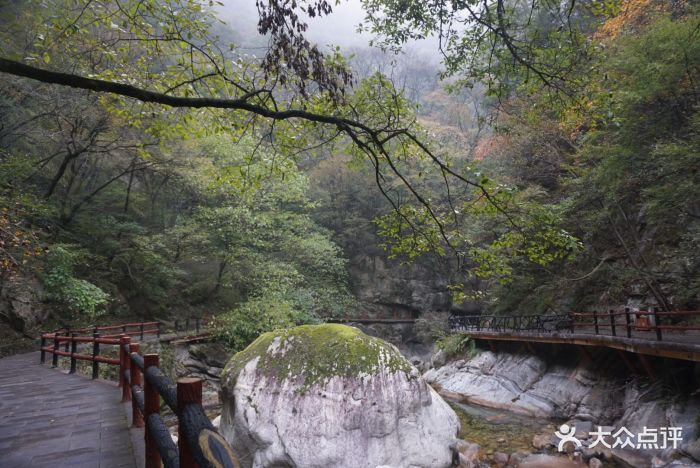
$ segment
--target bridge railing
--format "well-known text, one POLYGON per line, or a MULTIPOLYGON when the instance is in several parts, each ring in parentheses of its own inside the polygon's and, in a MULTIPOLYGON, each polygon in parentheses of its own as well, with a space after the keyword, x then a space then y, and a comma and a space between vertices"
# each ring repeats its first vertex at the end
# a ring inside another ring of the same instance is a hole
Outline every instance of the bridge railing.
POLYGON ((700 311, 660 311, 655 308, 647 310, 632 310, 628 308, 619 311, 609 310, 601 312, 596 311, 583 313, 574 312, 566 314, 534 315, 451 315, 448 320, 450 329, 466 331, 484 331, 502 333, 574 333, 641 338, 661 341, 666 340, 671 341, 686 335, 700 334, 700 311))
POLYGON ((132 420, 135 427, 145 427, 145 468, 159 468, 163 464, 166 468, 223 467, 240 467, 239 463, 230 446, 217 431, 208 418, 202 405, 202 380, 195 378, 181 378, 174 384, 159 368, 159 356, 155 354, 140 355, 140 344, 130 342, 130 337, 121 337, 120 356, 120 373, 123 383, 123 401, 132 401, 132 420), (176 447, 160 414, 161 399, 178 418, 178 442, 176 447))
POLYGON ((100 345, 119 345, 121 336, 139 336, 143 341, 148 334, 155 334, 158 338, 161 333, 161 322, 137 322, 117 325, 85 327, 74 329, 62 328, 49 333, 41 333, 40 356, 40 363, 45 363, 47 353, 52 354, 52 367, 58 367, 58 361, 61 356, 70 358, 70 373, 76 373, 77 361, 87 361, 92 362, 92 378, 96 379, 99 375, 99 363, 114 365, 119 365, 119 360, 112 357, 100 355, 100 345), (78 353, 79 344, 92 344, 92 350, 91 354, 78 353), (80 335, 82 334, 92 332, 92 336, 80 335), (121 333, 109 333, 119 329, 121 333), (107 335, 100 333, 107 331, 107 335))
POLYGON ((113 325, 99 326, 90 326, 78 328, 74 328, 62 327, 52 331, 51 333, 71 334, 71 332, 81 334, 99 332, 112 332, 111 335, 103 335, 103 337, 117 337, 125 334, 129 336, 136 336, 141 335, 143 341, 143 334, 156 333, 159 337, 161 333, 172 332, 176 333, 193 331, 198 334, 205 325, 208 319, 200 317, 189 317, 182 319, 176 319, 168 326, 164 323, 159 321, 141 322, 125 323, 113 325))
POLYGON ((160 334, 159 322, 144 322, 100 327, 90 327, 89 330, 113 331, 119 329, 127 331, 118 335, 101 336, 98 331, 93 331, 93 336, 79 336, 76 332, 89 329, 74 329, 69 335, 65 330, 41 334, 41 363, 45 362, 47 353, 51 353, 53 367, 58 367, 59 357, 69 357, 71 361, 70 373, 76 373, 76 361, 92 361, 92 379, 99 378, 99 363, 119 366, 119 385, 122 390, 122 402, 131 401, 133 427, 144 427, 145 468, 160 468, 161 464, 167 468, 226 467, 236 468, 240 466, 231 448, 218 433, 209 420, 202 406, 202 379, 182 378, 174 383, 160 371, 158 354, 140 355, 140 344, 131 342, 132 338, 129 334, 137 334, 142 337, 149 333, 160 334), (177 417, 179 434, 177 447, 160 413, 162 400, 177 417), (117 346, 118 357, 101 355, 102 346, 117 346), (92 354, 78 353, 78 345, 92 344, 92 354), (137 332, 130 332, 129 328, 138 328, 137 332))

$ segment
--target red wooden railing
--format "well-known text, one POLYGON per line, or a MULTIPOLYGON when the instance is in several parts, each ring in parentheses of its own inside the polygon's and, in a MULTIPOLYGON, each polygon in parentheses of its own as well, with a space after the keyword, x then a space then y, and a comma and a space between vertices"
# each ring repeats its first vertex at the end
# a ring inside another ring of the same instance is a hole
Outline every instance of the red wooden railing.
POLYGON ((657 308, 650 308, 646 310, 633 310, 626 308, 621 311, 610 310, 602 312, 595 311, 587 313, 572 313, 574 327, 582 331, 592 328, 594 334, 608 334, 616 337, 620 331, 628 338, 632 338, 635 332, 653 332, 657 341, 663 341, 664 337, 673 339, 674 335, 700 331, 700 311, 661 311, 657 308), (664 330, 671 336, 665 336, 664 330), (608 333, 602 333, 600 329, 604 330, 608 333))
POLYGON ((658 341, 680 341, 700 337, 700 311, 659 311, 656 307, 645 310, 633 310, 626 308, 618 311, 610 310, 602 312, 595 311, 582 313, 576 312, 565 314, 541 315, 488 315, 452 315, 449 319, 450 328, 457 330, 470 330, 509 333, 526 333, 589 334, 633 338, 654 339, 658 341))
POLYGON ((175 384, 160 371, 158 354, 140 355, 140 343, 131 343, 132 335, 160 334, 160 322, 142 322, 117 325, 74 329, 70 334, 64 329, 41 335, 41 363, 45 362, 46 352, 53 354, 52 366, 57 368, 59 356, 71 357, 70 373, 75 373, 77 360, 92 361, 92 379, 98 378, 100 363, 119 366, 119 385, 122 390, 122 402, 132 402, 132 427, 144 427, 145 468, 180 468, 230 467, 235 468, 240 466, 231 448, 211 424, 202 406, 202 379, 181 378, 175 384), (162 399, 178 418, 179 438, 176 447, 160 414, 162 399), (114 358, 100 355, 100 345, 118 346, 120 357, 114 358), (77 352, 78 345, 92 343, 92 354, 82 354, 77 352), (123 333, 100 336, 99 331, 110 331, 120 329, 123 333), (93 336, 78 336, 76 332, 93 331, 93 336), (52 346, 47 346, 47 340, 53 340, 52 346), (60 349, 62 343, 66 346, 64 351, 60 349), (136 331, 128 330, 137 327, 136 331))
POLYGON ((85 327, 71 330, 66 328, 59 329, 49 333, 41 333, 40 362, 44 364, 47 351, 53 354, 52 365, 57 368, 59 356, 69 357, 71 361, 70 373, 75 373, 77 361, 87 361, 92 362, 92 379, 98 378, 100 363, 115 365, 119 365, 118 359, 100 355, 100 345, 119 345, 121 336, 139 336, 143 341, 146 335, 153 334, 160 338, 161 328, 161 322, 137 322, 116 325, 104 326, 85 327), (93 345, 91 354, 79 354, 77 348, 80 343, 93 345), (99 332, 121 330, 121 333, 115 333, 103 335, 99 332), (92 336, 79 336, 79 333, 92 332, 92 336), (47 346, 48 341, 52 342, 52 346, 47 346), (66 347, 61 351, 61 344, 66 347))

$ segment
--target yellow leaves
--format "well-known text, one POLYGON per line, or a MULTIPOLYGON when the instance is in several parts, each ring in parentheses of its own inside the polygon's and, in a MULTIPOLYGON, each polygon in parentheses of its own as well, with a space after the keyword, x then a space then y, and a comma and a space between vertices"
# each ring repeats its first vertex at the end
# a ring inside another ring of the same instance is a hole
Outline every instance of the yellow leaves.
POLYGON ((612 39, 617 37, 626 28, 630 28, 635 29, 647 23, 649 19, 653 14, 664 11, 668 9, 668 2, 657 0, 621 0, 618 14, 607 20, 596 32, 595 37, 599 39, 612 39))

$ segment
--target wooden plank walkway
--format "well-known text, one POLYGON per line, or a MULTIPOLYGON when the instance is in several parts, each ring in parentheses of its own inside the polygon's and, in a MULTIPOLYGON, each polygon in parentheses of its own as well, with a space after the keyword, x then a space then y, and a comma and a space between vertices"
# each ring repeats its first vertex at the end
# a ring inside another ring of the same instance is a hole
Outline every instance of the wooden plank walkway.
POLYGON ((674 336, 675 341, 657 341, 653 339, 631 338, 608 335, 580 333, 575 334, 554 332, 548 333, 501 331, 468 330, 464 330, 472 339, 483 340, 532 342, 606 347, 641 354, 700 362, 700 339, 699 335, 689 336, 674 336))
POLYGON ((88 467, 93 468, 131 468, 136 467, 126 413, 120 399, 121 393, 116 385, 103 381, 93 380, 81 375, 68 375, 61 371, 51 368, 49 364, 39 365, 39 352, 33 352, 0 359, 0 468, 88 467))

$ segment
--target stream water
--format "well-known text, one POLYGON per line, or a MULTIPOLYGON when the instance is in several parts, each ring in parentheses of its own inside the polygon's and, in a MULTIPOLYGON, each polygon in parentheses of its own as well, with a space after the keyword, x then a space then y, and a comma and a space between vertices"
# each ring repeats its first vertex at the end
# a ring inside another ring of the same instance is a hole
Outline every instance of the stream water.
POLYGON ((549 433, 553 434, 558 426, 557 422, 550 420, 520 415, 505 411, 449 401, 450 404, 460 418, 462 428, 459 437, 473 443, 479 444, 484 452, 489 455, 495 452, 502 452, 508 454, 518 451, 533 452, 532 441, 534 434, 549 433))

